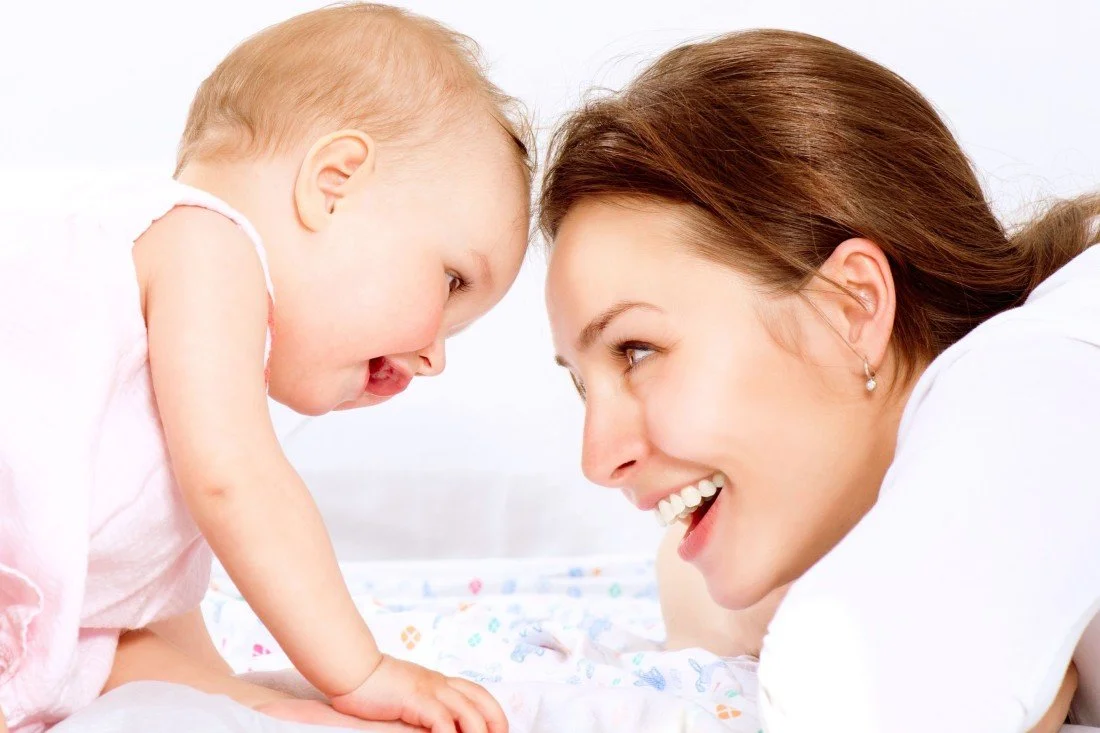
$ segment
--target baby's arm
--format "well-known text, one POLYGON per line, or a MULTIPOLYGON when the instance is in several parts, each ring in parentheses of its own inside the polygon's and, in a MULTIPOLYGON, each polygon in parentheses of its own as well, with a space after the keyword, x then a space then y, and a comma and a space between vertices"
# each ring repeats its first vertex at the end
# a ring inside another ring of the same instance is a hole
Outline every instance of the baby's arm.
POLYGON ((327 532, 309 492, 282 453, 270 421, 263 374, 268 301, 262 269, 249 239, 231 222, 214 212, 181 206, 154 224, 135 246, 135 260, 146 275, 145 306, 154 390, 177 480, 198 526, 240 590, 301 673, 328 696, 354 691, 380 664, 381 656, 344 583, 327 532))
POLYGON ((308 491, 283 454, 270 421, 263 374, 268 301, 261 267, 250 241, 231 222, 210 211, 179 207, 151 227, 135 246, 135 260, 143 279, 153 387, 176 477, 197 525, 247 600, 305 679, 330 698, 334 709, 369 720, 405 722, 441 733, 454 733, 458 721, 464 733, 502 732, 508 728, 502 709, 485 690, 471 683, 381 655, 346 587, 320 514, 308 491))

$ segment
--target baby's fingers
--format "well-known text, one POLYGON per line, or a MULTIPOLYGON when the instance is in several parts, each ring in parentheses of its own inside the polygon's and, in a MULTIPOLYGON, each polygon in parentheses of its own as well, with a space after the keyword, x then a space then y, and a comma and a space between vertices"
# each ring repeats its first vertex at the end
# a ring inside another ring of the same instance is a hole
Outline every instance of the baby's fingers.
POLYGON ((462 733, 487 733, 486 723, 482 715, 471 701, 461 691, 449 686, 442 686, 437 693, 438 697, 450 710, 459 723, 462 733))
POLYGON ((404 722, 429 730, 433 733, 457 733, 454 720, 454 715, 445 703, 433 697, 422 697, 414 703, 411 710, 406 709, 406 715, 402 716, 404 722))
POLYGON ((488 733, 508 733, 508 722, 502 708, 496 699, 484 688, 463 678, 448 678, 448 684, 469 699, 478 710, 487 724, 488 733))

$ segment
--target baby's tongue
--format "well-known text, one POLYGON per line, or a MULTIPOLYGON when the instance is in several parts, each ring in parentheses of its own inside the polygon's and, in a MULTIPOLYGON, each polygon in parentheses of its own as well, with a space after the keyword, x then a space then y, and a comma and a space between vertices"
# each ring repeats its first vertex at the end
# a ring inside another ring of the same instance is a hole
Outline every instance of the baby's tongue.
POLYGON ((373 395, 386 397, 395 395, 405 390, 412 378, 393 365, 384 357, 377 357, 370 360, 369 365, 370 375, 365 389, 373 395))

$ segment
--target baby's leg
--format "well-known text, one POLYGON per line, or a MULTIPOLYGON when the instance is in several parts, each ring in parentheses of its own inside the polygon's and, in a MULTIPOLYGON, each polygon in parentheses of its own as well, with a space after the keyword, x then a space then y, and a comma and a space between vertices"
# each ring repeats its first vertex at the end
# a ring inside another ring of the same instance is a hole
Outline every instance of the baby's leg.
MULTIPOLYGON (((310 699, 298 699, 297 690, 286 691, 253 683, 235 676, 217 651, 206 630, 200 611, 196 611, 177 618, 151 625, 148 629, 125 633, 120 640, 111 674, 102 692, 106 693, 129 682, 142 681, 161 681, 181 684, 209 694, 222 695, 266 715, 289 721, 324 726, 373 731, 377 733, 415 733, 420 730, 398 722, 372 722, 359 720, 336 712, 318 695, 309 695, 310 699)), ((8 733, 1 726, 0 733, 8 733)), ((270 676, 275 681, 280 676, 270 676)))
POLYGON ((150 624, 147 629, 196 661, 212 670, 226 674, 232 674, 232 669, 220 654, 211 638, 200 609, 195 607, 192 611, 179 616, 150 624))
POLYGON ((659 548, 656 566, 661 609, 667 632, 666 646, 670 650, 689 648, 702 648, 720 656, 728 657, 746 655, 758 657, 767 627, 786 589, 778 589, 754 606, 736 612, 721 607, 709 596, 703 576, 692 566, 684 562, 677 553, 677 547, 685 531, 684 525, 678 521, 669 528, 659 548))
POLYGON ((224 670, 212 668, 208 662, 189 655, 148 629, 125 633, 120 639, 111 673, 101 693, 105 693, 130 682, 141 681, 160 681, 181 684, 207 693, 224 695, 245 706, 255 708, 264 704, 286 699, 287 695, 234 678, 228 668, 224 670))

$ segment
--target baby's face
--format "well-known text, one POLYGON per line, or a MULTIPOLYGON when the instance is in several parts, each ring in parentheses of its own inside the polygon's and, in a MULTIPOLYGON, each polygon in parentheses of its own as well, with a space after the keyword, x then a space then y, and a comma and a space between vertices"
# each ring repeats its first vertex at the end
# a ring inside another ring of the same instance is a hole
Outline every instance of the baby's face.
POLYGON ((508 141, 493 133, 455 141, 449 152, 428 161, 379 158, 376 169, 360 192, 338 204, 329 226, 309 243, 314 250, 299 258, 293 272, 283 273, 276 295, 270 390, 271 397, 306 415, 378 404, 403 391, 415 376, 439 375, 445 365, 445 340, 478 319, 503 297, 518 273, 528 241, 529 192, 508 141))

